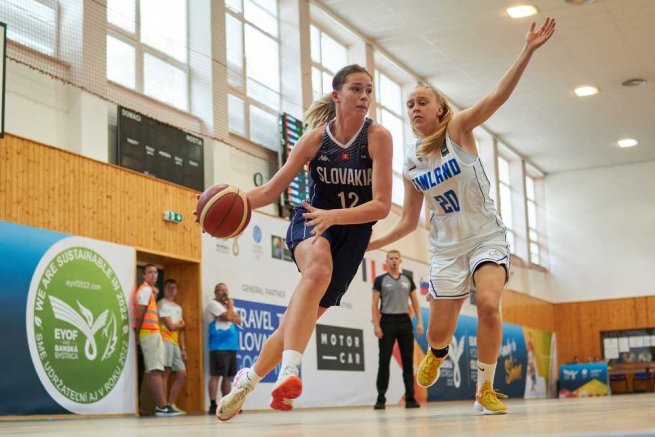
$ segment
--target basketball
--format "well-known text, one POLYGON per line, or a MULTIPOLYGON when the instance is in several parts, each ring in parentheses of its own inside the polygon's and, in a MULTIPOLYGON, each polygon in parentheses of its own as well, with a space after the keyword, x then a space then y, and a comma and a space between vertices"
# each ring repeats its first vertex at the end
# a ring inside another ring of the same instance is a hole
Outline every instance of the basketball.
POLYGON ((216 238, 230 238, 239 235, 247 226, 251 217, 251 210, 249 201, 246 196, 245 192, 234 186, 226 184, 218 184, 212 186, 206 190, 198 197, 198 201, 195 213, 197 218, 204 231, 216 238))

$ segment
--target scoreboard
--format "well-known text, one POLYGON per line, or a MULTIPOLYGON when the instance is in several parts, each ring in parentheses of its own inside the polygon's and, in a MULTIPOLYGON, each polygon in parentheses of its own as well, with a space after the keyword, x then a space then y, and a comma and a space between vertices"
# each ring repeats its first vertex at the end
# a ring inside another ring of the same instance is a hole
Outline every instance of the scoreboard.
POLYGON ((118 156, 117 163, 121 166, 199 191, 204 191, 204 139, 126 108, 118 106, 118 156))
MULTIPOLYGON (((283 194, 283 206, 288 209, 292 209, 301 205, 304 200, 308 199, 310 195, 311 179, 309 168, 307 162, 296 177, 292 181, 287 189, 283 194)), ((302 121, 288 114, 284 113, 280 117, 282 160, 282 164, 286 163, 288 157, 296 143, 303 134, 303 126, 302 121)))

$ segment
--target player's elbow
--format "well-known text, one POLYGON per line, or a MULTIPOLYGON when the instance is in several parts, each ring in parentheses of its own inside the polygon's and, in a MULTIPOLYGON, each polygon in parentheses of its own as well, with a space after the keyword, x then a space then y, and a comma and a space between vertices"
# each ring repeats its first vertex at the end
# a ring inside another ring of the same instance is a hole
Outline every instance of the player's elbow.
POLYGON ((380 220, 384 219, 388 216, 391 209, 391 201, 390 199, 386 200, 379 200, 377 203, 375 212, 376 216, 375 215, 375 220, 380 220))

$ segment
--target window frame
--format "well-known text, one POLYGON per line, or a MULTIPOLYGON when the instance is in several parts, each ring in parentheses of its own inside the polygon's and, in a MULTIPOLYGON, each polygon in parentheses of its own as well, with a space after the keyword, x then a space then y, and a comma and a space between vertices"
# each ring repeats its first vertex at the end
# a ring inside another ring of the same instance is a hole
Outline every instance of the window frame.
POLYGON ((538 180, 543 178, 531 174, 530 172, 526 172, 525 179, 526 190, 525 195, 526 210, 528 234, 527 238, 528 242, 528 251, 530 264, 545 269, 544 248, 543 239, 544 237, 540 231, 540 224, 539 209, 541 205, 540 199, 538 197, 537 188, 538 180), (531 204, 534 208, 536 224, 530 221, 529 207, 531 204), (533 192, 534 198, 531 198, 528 189, 528 178, 532 181, 533 192), (537 248, 537 260, 533 259, 533 254, 532 247, 533 243, 537 248), (533 232, 537 237, 536 241, 532 238, 533 232))
POLYGON ((60 58, 61 54, 61 26, 62 28, 61 19, 61 5, 59 4, 59 0, 29 0, 35 3, 38 3, 53 10, 55 15, 53 54, 47 53, 36 48, 16 40, 9 36, 10 25, 7 26, 7 35, 6 37, 7 45, 14 45, 19 48, 28 52, 32 52, 37 56, 43 56, 49 59, 61 62, 60 58))
MULTIPOLYGON (((233 9, 223 0, 225 4, 225 10, 226 22, 228 14, 241 23, 241 40, 242 70, 240 76, 240 85, 235 85, 229 81, 230 73, 229 66, 227 66, 227 74, 228 78, 227 83, 226 96, 231 95, 243 102, 243 110, 242 117, 244 129, 243 133, 233 131, 228 121, 228 129, 229 135, 258 145, 268 150, 272 148, 257 142, 252 138, 250 113, 251 111, 251 106, 275 116, 279 120, 282 104, 282 80, 281 67, 278 75, 280 82, 278 91, 272 89, 254 79, 248 77, 248 70, 246 51, 246 25, 249 25, 277 43, 278 49, 278 57, 280 57, 280 51, 281 45, 279 33, 277 37, 274 35, 259 27, 254 23, 246 19, 245 14, 244 0, 240 0, 241 6, 241 11, 237 11, 233 9), (255 81, 257 85, 277 94, 279 102, 279 109, 273 108, 262 102, 248 95, 248 80, 255 81)), ((279 11, 280 6, 278 0, 276 0, 277 14, 275 18, 278 22, 278 30, 280 22, 279 11)), ((226 97, 226 111, 229 111, 228 104, 228 100, 226 97)), ((227 25, 226 30, 225 39, 227 48, 227 25)))
MULTIPOLYGON (((191 112, 191 69, 189 56, 188 41, 187 39, 186 62, 180 61, 172 56, 161 51, 141 41, 141 9, 140 4, 141 0, 134 0, 135 4, 135 21, 134 34, 112 23, 107 19, 106 23, 107 27, 106 34, 106 38, 111 37, 134 47, 135 51, 135 88, 133 89, 123 84, 114 81, 107 77, 106 80, 112 84, 138 93, 146 97, 180 111, 187 113, 191 112), (186 76, 186 99, 184 107, 179 107, 173 104, 173 102, 162 100, 145 93, 145 58, 146 54, 151 56, 184 72, 186 76)), ((187 12, 187 30, 188 32, 189 8, 189 0, 185 0, 187 12)), ((109 61, 108 53, 105 62, 109 61)))
POLYGON ((376 68, 374 72, 374 94, 376 106, 376 114, 377 120, 382 121, 382 111, 386 111, 398 120, 402 126, 401 133, 402 136, 400 144, 400 148, 403 154, 400 167, 397 169, 392 167, 392 178, 400 181, 399 186, 403 189, 400 193, 399 198, 400 202, 394 202, 392 197, 392 203, 399 206, 403 206, 404 198, 403 165, 407 138, 406 137, 407 126, 405 114, 403 113, 404 105, 403 84, 396 80, 390 75, 386 73, 385 69, 380 68, 376 68), (401 113, 396 112, 394 109, 387 105, 382 101, 381 82, 381 76, 398 86, 400 93, 400 107, 401 113))
POLYGON ((511 240, 510 249, 510 254, 516 256, 517 256, 516 239, 516 232, 513 225, 515 220, 511 217, 512 226, 508 226, 506 218, 502 216, 502 207, 504 201, 508 201, 510 206, 510 215, 514 215, 514 206, 512 200, 511 173, 511 160, 499 152, 496 158, 496 163, 498 178, 497 176, 498 211, 505 226, 507 235, 512 237, 508 238, 508 244, 511 240), (501 176, 500 169, 500 164, 501 160, 507 163, 509 181, 505 182, 501 176), (504 187, 509 191, 509 195, 507 199, 502 195, 502 187, 504 187))
MULTIPOLYGON (((333 71, 323 64, 323 54, 322 35, 324 34, 338 44, 345 48, 347 59, 348 55, 349 45, 337 37, 333 33, 326 31, 324 27, 314 22, 310 23, 310 51, 311 71, 312 75, 311 77, 312 93, 313 101, 321 97, 326 93, 325 89, 325 85, 323 82, 323 76, 326 74, 332 78, 338 71, 333 71), (312 28, 317 30, 318 34, 318 40, 319 54, 321 58, 320 62, 313 59, 311 51, 312 43, 312 28), (314 85, 313 74, 314 68, 320 72, 321 80, 321 91, 319 96, 314 94, 314 85)), ((332 84, 330 80, 329 89, 332 90, 332 84)))

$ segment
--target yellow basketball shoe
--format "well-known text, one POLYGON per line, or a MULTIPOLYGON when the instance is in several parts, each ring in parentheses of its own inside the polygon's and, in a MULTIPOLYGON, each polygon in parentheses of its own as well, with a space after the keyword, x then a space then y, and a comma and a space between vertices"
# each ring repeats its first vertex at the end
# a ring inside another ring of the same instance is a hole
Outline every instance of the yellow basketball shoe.
POLYGON ((476 399, 474 404, 474 408, 486 415, 507 414, 507 406, 498 398, 505 399, 509 397, 494 390, 490 381, 485 381, 479 393, 476 393, 476 399))
POLYGON ((447 357, 439 358, 435 356, 430 347, 425 356, 419 364, 417 371, 417 381, 418 385, 424 388, 427 388, 435 384, 439 376, 439 367, 447 357))

